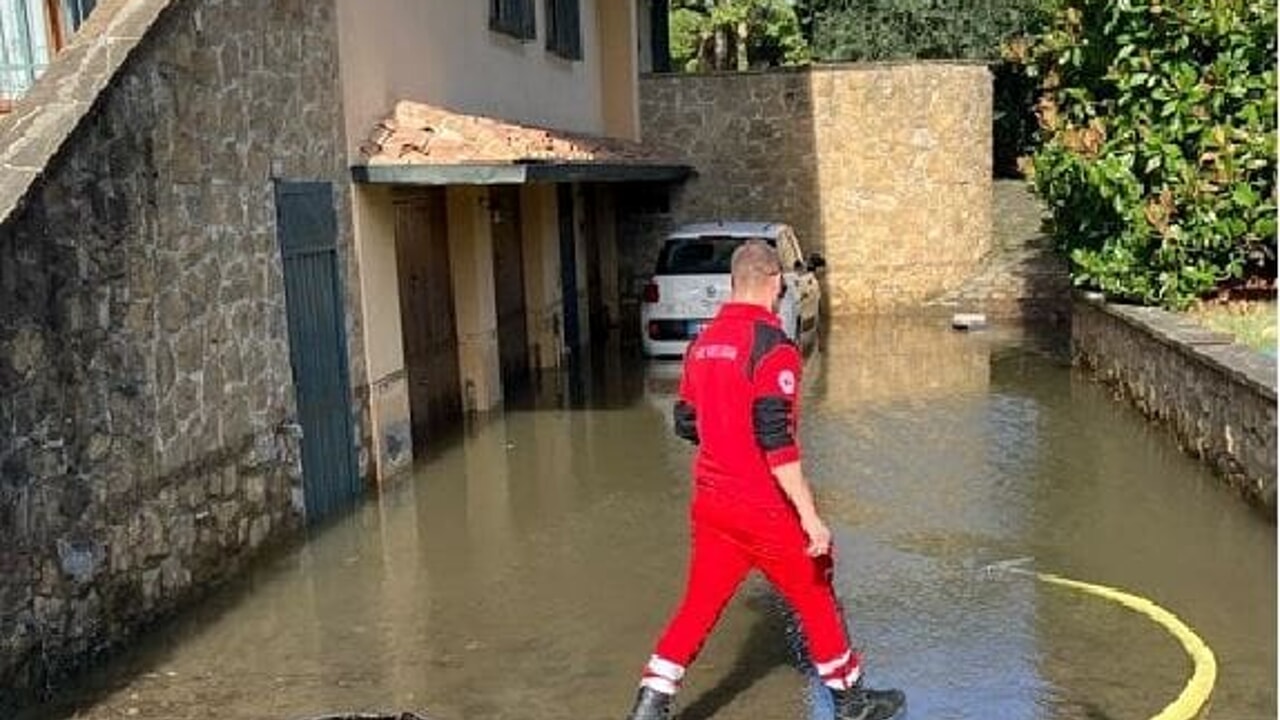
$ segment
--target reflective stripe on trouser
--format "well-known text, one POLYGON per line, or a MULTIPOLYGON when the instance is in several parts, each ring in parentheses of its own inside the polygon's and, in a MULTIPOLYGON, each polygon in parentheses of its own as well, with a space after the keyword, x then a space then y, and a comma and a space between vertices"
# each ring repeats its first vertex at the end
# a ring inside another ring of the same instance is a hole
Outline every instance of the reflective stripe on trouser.
POLYGON ((859 681, 861 674, 860 661, 858 655, 850 651, 839 657, 829 661, 815 663, 815 668, 824 685, 834 690, 844 690, 852 688, 859 681))
POLYGON ((666 694, 675 694, 679 688, 685 672, 684 667, 654 654, 647 664, 642 677, 641 685, 666 694))
POLYGON ((748 572, 754 568, 761 570, 798 616, 812 659, 828 672, 820 672, 826 685, 839 689, 850 686, 859 676, 859 657, 851 652, 843 620, 831 583, 832 562, 830 556, 811 558, 805 552, 807 541, 796 520, 770 514, 770 522, 746 524, 763 525, 763 533, 743 533, 714 520, 715 513, 711 513, 712 521, 695 520, 693 527, 693 550, 684 598, 657 645, 656 657, 684 669, 694 661, 723 610, 748 572))

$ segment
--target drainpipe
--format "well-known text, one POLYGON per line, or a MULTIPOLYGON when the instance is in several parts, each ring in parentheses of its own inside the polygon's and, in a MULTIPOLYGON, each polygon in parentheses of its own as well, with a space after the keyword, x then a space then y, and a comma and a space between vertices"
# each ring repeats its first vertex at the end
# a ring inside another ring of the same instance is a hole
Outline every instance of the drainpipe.
POLYGON ((671 58, 669 40, 669 17, 670 11, 669 0, 651 0, 650 4, 651 20, 650 25, 651 29, 650 36, 652 59, 652 71, 656 73, 671 73, 671 58))

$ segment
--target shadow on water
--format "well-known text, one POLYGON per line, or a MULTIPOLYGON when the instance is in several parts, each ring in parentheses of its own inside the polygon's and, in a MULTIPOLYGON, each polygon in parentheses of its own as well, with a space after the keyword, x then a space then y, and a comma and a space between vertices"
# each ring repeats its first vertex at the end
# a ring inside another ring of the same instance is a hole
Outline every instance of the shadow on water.
POLYGON ((695 698, 676 716, 678 720, 708 720, 727 707, 740 695, 770 674, 774 669, 786 665, 798 668, 800 660, 788 651, 788 644, 784 641, 793 631, 789 616, 782 601, 771 595, 754 597, 746 603, 756 612, 756 617, 740 647, 736 659, 728 673, 722 677, 716 685, 695 698))
POLYGON ((260 583, 276 574, 289 571, 306 539, 348 521, 357 508, 339 513, 307 531, 306 537, 281 542, 263 551, 236 577, 194 593, 184 601, 184 608, 161 617, 143 631, 122 640, 121 647, 99 647, 94 659, 80 669, 43 688, 39 695, 9 709, 0 704, 0 710, 13 713, 10 720, 60 720, 79 717, 82 709, 91 707, 151 676, 166 665, 182 643, 191 641, 206 632, 216 632, 221 620, 234 613, 238 607, 251 601, 260 583), (74 687, 74 695, 64 692, 74 687))
POLYGON ((642 366, 636 349, 622 347, 615 334, 608 343, 596 344, 587 353, 570 355, 566 359, 564 367, 533 372, 528 383, 521 387, 506 389, 504 412, 532 412, 550 410, 595 411, 612 411, 629 409, 642 402, 645 390, 645 380, 642 366))
POLYGON ((424 442, 418 442, 414 443, 413 457, 415 462, 421 462, 435 460, 462 445, 469 434, 473 433, 477 417, 463 417, 458 423, 446 428, 433 429, 430 437, 424 442))

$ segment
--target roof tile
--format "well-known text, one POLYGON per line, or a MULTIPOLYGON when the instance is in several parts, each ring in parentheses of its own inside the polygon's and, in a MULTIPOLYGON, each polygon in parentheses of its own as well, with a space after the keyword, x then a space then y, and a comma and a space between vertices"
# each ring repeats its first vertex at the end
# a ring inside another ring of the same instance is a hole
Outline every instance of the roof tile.
POLYGON ((461 114, 435 106, 409 101, 399 101, 391 115, 375 126, 361 150, 369 165, 428 164, 493 164, 538 162, 617 163, 649 164, 668 161, 639 143, 620 139, 595 136, 514 123, 482 116, 461 114))

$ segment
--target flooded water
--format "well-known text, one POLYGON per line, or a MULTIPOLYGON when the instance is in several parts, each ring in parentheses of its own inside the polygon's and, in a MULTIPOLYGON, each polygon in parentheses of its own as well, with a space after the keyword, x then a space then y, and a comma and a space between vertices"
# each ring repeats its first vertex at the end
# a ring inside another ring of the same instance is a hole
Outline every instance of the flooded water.
MULTIPOLYGON (((920 320, 837 323, 807 367, 804 440, 810 475, 839 546, 838 586, 873 683, 903 687, 914 719, 1095 720, 1150 717, 1177 695, 1191 670, 1177 642, 1146 618, 1106 602, 1016 576, 989 578, 981 570, 987 563, 1029 555, 1036 568, 1145 595, 1181 616, 1216 651, 1221 671, 1210 717, 1237 720, 1276 718, 1276 530, 1237 500, 1160 431, 1063 364, 1049 345, 1010 330, 964 335, 920 320)), ((622 718, 643 663, 683 584, 686 558, 689 450, 667 430, 676 368, 630 366, 616 359, 597 369, 592 386, 559 402, 556 387, 544 387, 539 400, 473 426, 400 481, 296 550, 262 563, 244 580, 148 638, 144 644, 28 718, 302 719, 342 711, 415 710, 438 719, 622 718)), ((803 718, 805 679, 790 664, 781 616, 765 585, 745 585, 690 674, 679 703, 683 720, 803 718)))

